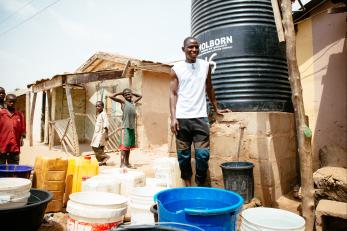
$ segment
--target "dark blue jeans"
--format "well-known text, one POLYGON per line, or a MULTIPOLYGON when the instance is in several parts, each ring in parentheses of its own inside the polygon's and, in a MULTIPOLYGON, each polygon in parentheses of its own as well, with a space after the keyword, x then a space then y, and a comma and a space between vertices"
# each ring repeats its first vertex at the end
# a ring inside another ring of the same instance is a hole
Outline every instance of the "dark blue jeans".
POLYGON ((203 185, 205 181, 207 176, 208 166, 208 162, 210 154, 209 143, 209 124, 207 118, 195 118, 191 119, 178 119, 179 125, 179 130, 176 136, 176 143, 178 160, 181 172, 181 179, 191 179, 192 175, 191 158, 191 145, 194 144, 195 153, 196 169, 196 173, 195 180, 198 185, 203 185))

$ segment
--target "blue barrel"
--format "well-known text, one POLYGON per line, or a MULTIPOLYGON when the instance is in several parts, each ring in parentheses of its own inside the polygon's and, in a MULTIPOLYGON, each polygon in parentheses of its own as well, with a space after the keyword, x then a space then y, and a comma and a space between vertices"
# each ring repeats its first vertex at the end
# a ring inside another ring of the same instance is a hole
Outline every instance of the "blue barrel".
POLYGON ((285 50, 283 45, 279 43, 272 9, 271 0, 192 0, 192 8, 191 21, 192 35, 197 38, 200 43, 200 53, 199 58, 205 59, 211 63, 213 67, 212 72, 212 81, 218 103, 221 108, 229 108, 234 111, 244 112, 263 111, 277 111, 292 112, 293 110, 291 99, 291 89, 289 84, 285 50))
POLYGON ((204 230, 214 230, 212 231, 226 230, 231 231, 236 230, 237 217, 242 207, 244 201, 242 197, 237 193, 221 189, 202 187, 185 187, 183 188, 175 188, 162 191, 158 193, 154 196, 154 200, 157 202, 158 210, 159 222, 171 222, 187 224, 196 226, 204 230))

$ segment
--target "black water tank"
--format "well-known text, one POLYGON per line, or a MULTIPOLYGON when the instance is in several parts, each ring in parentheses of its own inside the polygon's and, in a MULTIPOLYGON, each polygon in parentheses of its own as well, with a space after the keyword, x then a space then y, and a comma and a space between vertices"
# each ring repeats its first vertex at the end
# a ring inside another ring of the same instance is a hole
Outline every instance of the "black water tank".
POLYGON ((213 69, 212 80, 218 102, 221 108, 229 108, 235 111, 292 111, 291 92, 288 75, 285 51, 279 43, 272 9, 271 0, 192 0, 192 12, 191 19, 192 35, 198 39, 200 43, 200 53, 199 58, 205 59, 209 61, 213 64, 213 69))

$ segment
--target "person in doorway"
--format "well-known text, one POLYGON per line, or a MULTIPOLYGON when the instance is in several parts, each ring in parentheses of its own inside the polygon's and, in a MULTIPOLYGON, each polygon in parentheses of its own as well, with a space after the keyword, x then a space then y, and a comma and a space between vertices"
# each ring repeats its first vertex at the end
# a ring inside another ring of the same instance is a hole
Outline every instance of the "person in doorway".
POLYGON ((5 101, 6 93, 4 88, 2 87, 0 87, 0 109, 6 108, 5 107, 5 101))
POLYGON ((95 128, 93 136, 91 143, 91 146, 95 154, 100 166, 102 165, 106 165, 106 164, 110 157, 109 155, 105 154, 104 150, 107 142, 109 138, 108 139, 109 122, 108 117, 105 111, 104 110, 104 103, 101 101, 97 101, 96 104, 96 110, 98 114, 96 119, 95 128))
POLYGON ((0 164, 19 164, 20 156, 19 158, 20 150, 20 146, 23 146, 23 140, 25 137, 25 119, 23 113, 18 111, 15 109, 16 97, 14 94, 8 94, 5 101, 6 103, 6 108, 0 109, 0 149, 1 147, 0 154, 0 164))
POLYGON ((226 112, 230 112, 229 108, 221 110, 217 107, 217 103, 211 81, 211 68, 208 62, 197 58, 199 51, 199 44, 196 38, 192 37, 188 37, 184 40, 182 50, 185 55, 185 60, 177 63, 172 67, 170 85, 170 103, 171 125, 171 130, 176 136, 177 155, 181 173, 181 177, 184 181, 186 186, 191 186, 192 171, 191 162, 191 145, 193 142, 195 150, 196 172, 195 181, 198 186, 204 186, 207 175, 208 167, 208 162, 210 154, 209 145, 209 124, 207 116, 207 111, 206 92, 215 113, 219 115, 226 112))
POLYGON ((122 112, 123 110, 121 138, 119 149, 121 150, 121 158, 120 167, 135 168, 134 166, 130 164, 130 150, 135 147, 135 140, 136 118, 136 113, 135 104, 141 100, 142 96, 139 94, 134 93, 131 89, 126 88, 123 91, 110 96, 111 99, 121 104, 122 112), (124 100, 118 96, 123 96, 124 100), (137 98, 133 99, 133 97, 134 96, 137 98))

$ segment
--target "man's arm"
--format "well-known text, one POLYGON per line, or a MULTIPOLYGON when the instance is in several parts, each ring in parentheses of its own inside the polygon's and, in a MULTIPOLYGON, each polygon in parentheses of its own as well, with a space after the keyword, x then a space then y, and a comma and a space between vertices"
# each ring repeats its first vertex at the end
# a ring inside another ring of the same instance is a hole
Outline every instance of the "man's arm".
POLYGON ((117 98, 117 96, 122 95, 123 95, 123 92, 119 92, 114 94, 110 96, 109 97, 109 98, 121 104, 124 104, 125 103, 124 100, 123 100, 119 98, 117 98))
POLYGON ((135 103, 139 102, 142 98, 142 95, 141 95, 137 93, 132 93, 133 96, 137 97, 134 102, 135 103))
POLYGON ((177 93, 178 89, 178 79, 176 73, 172 70, 171 69, 170 78, 170 106, 171 124, 171 131, 175 134, 177 134, 178 129, 179 131, 179 126, 178 121, 176 117, 176 106, 178 97, 177 93))
POLYGON ((23 146, 24 144, 24 140, 26 137, 26 125, 24 113, 20 112, 21 119, 22 125, 21 123, 22 128, 21 135, 20 146, 23 146))
POLYGON ((212 83, 211 72, 211 66, 209 66, 208 75, 207 74, 206 85, 206 92, 210 102, 213 108, 216 113, 216 114, 221 115, 222 113, 231 112, 231 110, 229 109, 218 109, 217 102, 214 91, 212 83))

